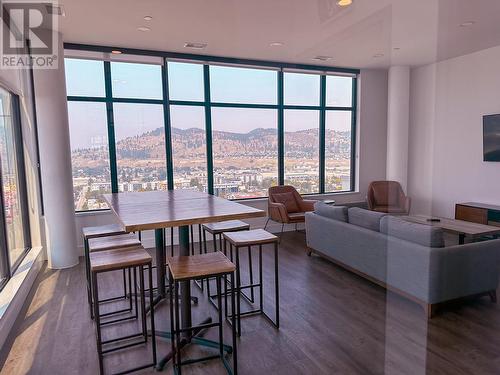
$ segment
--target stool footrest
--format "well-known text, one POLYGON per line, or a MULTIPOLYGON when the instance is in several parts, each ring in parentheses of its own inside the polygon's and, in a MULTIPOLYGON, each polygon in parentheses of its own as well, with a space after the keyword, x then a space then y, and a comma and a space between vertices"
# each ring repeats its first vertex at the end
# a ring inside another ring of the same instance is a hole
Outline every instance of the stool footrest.
POLYGON ((178 330, 175 331, 175 333, 181 333, 196 330, 202 330, 218 326, 220 324, 218 323, 205 323, 203 324, 202 324, 194 326, 182 328, 178 330))
POLYGON ((141 336, 142 338, 143 334, 141 333, 136 333, 134 334, 133 334, 125 336, 107 340, 103 341, 102 342, 103 345, 117 342, 130 339, 141 336))
POLYGON ((147 344, 147 340, 144 340, 143 338, 143 340, 136 342, 123 345, 115 347, 108 349, 102 351, 102 354, 106 354, 121 350, 135 346, 145 344, 147 344))

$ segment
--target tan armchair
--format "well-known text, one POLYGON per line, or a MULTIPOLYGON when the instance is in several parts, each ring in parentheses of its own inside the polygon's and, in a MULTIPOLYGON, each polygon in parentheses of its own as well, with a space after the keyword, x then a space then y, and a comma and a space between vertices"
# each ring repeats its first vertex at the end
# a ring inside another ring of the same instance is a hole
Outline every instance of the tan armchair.
POLYGON ((411 202, 410 198, 406 196, 399 182, 395 181, 375 181, 370 183, 368 189, 367 198, 368 208, 373 211, 384 212, 394 214, 409 214, 411 202))
POLYGON ((282 224, 281 232, 283 232, 284 226, 286 224, 296 224, 305 222, 305 212, 313 211, 316 200, 305 200, 302 197, 293 186, 283 185, 285 186, 276 186, 269 188, 268 209, 268 215, 269 217, 266 223, 265 228, 268 226, 269 219, 282 224))

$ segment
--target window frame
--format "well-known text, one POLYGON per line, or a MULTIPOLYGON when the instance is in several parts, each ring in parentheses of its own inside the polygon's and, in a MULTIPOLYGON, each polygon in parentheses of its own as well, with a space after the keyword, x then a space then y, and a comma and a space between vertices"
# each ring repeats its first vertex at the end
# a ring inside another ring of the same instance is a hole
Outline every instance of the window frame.
POLYGON ((11 96, 11 111, 14 146, 16 157, 16 169, 19 186, 19 199, 21 203, 21 212, 23 223, 23 235, 25 242, 25 246, 23 252, 15 262, 11 264, 10 259, 8 238, 7 231, 7 223, 5 215, 4 206, 3 181, 1 171, 1 162, 0 165, 0 205, 1 209, 0 216, 0 248, 3 249, 0 253, 0 265, 1 269, 0 280, 0 291, 14 274, 31 248, 31 238, 26 180, 25 161, 23 147, 23 140, 21 116, 20 101, 19 96, 6 88, 0 86, 5 91, 11 96))
MULTIPOLYGON (((212 125, 211 112, 212 108, 238 108, 275 109, 277 113, 278 147, 278 183, 283 185, 285 176, 284 153, 284 111, 288 109, 315 110, 320 112, 319 131, 319 192, 303 195, 335 194, 351 192, 355 191, 356 173, 356 164, 355 159, 356 149, 357 111, 358 101, 357 92, 359 69, 333 67, 231 58, 179 53, 120 48, 124 54, 158 57, 163 59, 161 66, 163 99, 114 98, 112 94, 111 61, 103 58, 105 77, 105 98, 93 97, 67 96, 68 101, 91 101, 105 102, 107 109, 109 150, 112 192, 118 192, 115 139, 114 134, 113 103, 163 104, 165 136, 167 181, 167 189, 174 190, 173 171, 173 162, 170 111, 170 105, 183 106, 196 106, 203 107, 205 112, 205 120, 208 194, 214 194, 214 177, 212 143, 212 125), (254 69, 274 70, 277 75, 277 104, 255 104, 247 103, 215 102, 211 100, 210 79, 210 68, 214 65, 221 65, 254 69), (351 111, 351 152, 350 175, 350 189, 338 191, 325 191, 325 166, 326 144, 325 140, 326 116, 326 111, 351 111), (169 95, 168 62, 180 62, 201 64, 203 68, 203 78, 204 96, 202 101, 192 100, 170 100, 169 95), (318 74, 320 78, 320 105, 284 105, 284 72, 318 74), (352 77, 352 105, 347 107, 326 106, 326 75, 340 75, 352 77)), ((110 47, 65 43, 64 46, 66 51, 82 51, 104 53, 109 53, 117 48, 110 47)), ((253 198, 235 198, 236 201, 262 199, 262 196, 253 198)), ((68 58, 87 59, 82 56, 68 56, 68 58)))

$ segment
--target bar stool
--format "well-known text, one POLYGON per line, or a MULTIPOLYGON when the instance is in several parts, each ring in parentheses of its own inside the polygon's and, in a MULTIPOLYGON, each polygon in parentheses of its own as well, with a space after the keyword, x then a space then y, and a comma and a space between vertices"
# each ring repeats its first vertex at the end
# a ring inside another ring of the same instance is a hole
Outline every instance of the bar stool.
MULTIPOLYGON (((136 246, 142 244, 133 235, 127 234, 119 224, 111 224, 109 225, 91 227, 86 227, 82 229, 84 244, 84 255, 87 286, 87 294, 91 318, 93 319, 92 297, 90 277, 90 268, 89 253, 92 251, 99 251, 108 249, 125 244, 125 246, 136 246), (125 242, 123 240, 123 235, 129 236, 125 242), (89 241, 92 246, 92 250, 90 250, 89 241)), ((105 303, 127 298, 127 283, 125 271, 123 273, 123 279, 124 291, 123 295, 109 298, 99 301, 101 303, 105 303)))
MULTIPOLYGON (((223 250, 223 232, 232 232, 246 230, 250 230, 250 225, 242 221, 238 220, 230 220, 226 221, 213 223, 202 224, 203 234, 203 244, 204 252, 207 253, 207 239, 206 233, 208 232, 212 235, 214 247, 214 251, 223 250), (218 249, 217 242, 219 240, 219 247, 218 249)), ((210 290, 210 281, 211 280, 207 279, 207 292, 209 297, 212 304, 217 308, 217 305, 213 301, 214 295, 211 295, 210 290)), ((251 280, 251 284, 253 281, 253 271, 252 267, 251 254, 249 249, 249 267, 251 280)), ((203 291, 203 280, 201 280, 201 288, 203 291)), ((227 254, 224 252, 225 256, 227 254)), ((198 283, 196 284, 200 287, 198 283)), ((200 252, 201 254, 201 247, 200 252)), ((253 292, 252 297, 253 299, 253 292)))
MULTIPOLYGON (((256 229, 247 231, 223 233, 225 248, 229 242, 229 248, 232 258, 233 248, 235 249, 236 273, 236 285, 231 283, 231 289, 235 289, 237 296, 236 310, 231 310, 231 317, 236 311, 238 328, 237 329, 239 337, 241 334, 241 317, 250 315, 261 314, 266 318, 277 328, 279 328, 279 291, 278 254, 279 238, 276 236, 262 229, 256 229), (264 310, 263 301, 263 282, 262 253, 263 245, 270 244, 274 245, 275 286, 275 320, 271 319, 264 310), (259 279, 258 283, 244 286, 241 285, 241 277, 239 255, 239 250, 246 247, 250 248, 254 246, 259 246, 259 279), (259 288, 259 308, 241 313, 241 296, 246 297, 242 290, 249 288, 259 288)), ((227 293, 227 283, 224 291, 227 293)), ((226 317, 228 315, 226 302, 226 317)))
MULTIPOLYGON (((229 374, 237 374, 237 362, 236 331, 235 329, 236 323, 234 315, 232 325, 232 347, 223 344, 223 325, 222 298, 222 278, 227 284, 227 276, 230 275, 231 280, 234 284, 234 276, 235 266, 221 251, 199 255, 185 256, 167 257, 167 261, 169 273, 169 286, 171 291, 170 298, 171 342, 172 347, 174 374, 181 374, 181 366, 208 360, 220 358, 229 374), (208 277, 215 277, 217 286, 218 303, 219 307, 218 312, 218 321, 215 323, 207 323, 195 326, 181 328, 179 314, 179 289, 180 283, 208 277), (204 342, 205 346, 218 347, 219 351, 217 355, 210 355, 199 358, 182 361, 181 354, 181 335, 203 329, 207 329, 213 327, 218 327, 219 333, 219 343, 209 342, 213 345, 207 345, 207 340, 194 337, 189 340, 194 343, 198 341, 200 343, 204 342), (233 370, 224 355, 224 351, 233 352, 233 370)), ((231 294, 231 303, 233 310, 235 307, 234 291, 231 294)))
MULTIPOLYGON (((135 269, 139 269, 139 275, 141 308, 141 324, 142 328, 141 332, 106 340, 102 339, 101 327, 107 322, 101 322, 102 315, 100 311, 99 303, 93 303, 95 320, 96 334, 96 339, 99 363, 100 374, 104 374, 103 355, 112 352, 143 344, 147 344, 148 340, 148 334, 145 302, 146 298, 144 290, 144 267, 148 268, 148 280, 151 286, 152 280, 152 258, 142 246, 136 247, 126 247, 90 253, 90 262, 92 291, 96 301, 98 301, 99 286, 98 283, 98 274, 124 269, 133 269, 134 277, 137 273, 135 269), (116 345, 122 341, 126 342, 116 347, 116 345)), ((154 316, 154 309, 150 309, 151 338, 152 352, 153 361, 149 363, 121 372, 122 374, 154 366, 156 365, 156 350, 154 316)), ((122 319, 138 319, 137 293, 136 292, 135 307, 135 312, 134 316, 122 319)), ((153 292, 151 288, 149 290, 149 300, 151 307, 153 303, 153 292)))

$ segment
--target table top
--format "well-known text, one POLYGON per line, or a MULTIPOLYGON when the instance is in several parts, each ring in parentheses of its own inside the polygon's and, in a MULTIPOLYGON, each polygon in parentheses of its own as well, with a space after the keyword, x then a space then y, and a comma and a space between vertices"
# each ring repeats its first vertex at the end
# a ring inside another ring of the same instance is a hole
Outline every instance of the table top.
POLYGON ((124 227, 127 232, 174 227, 228 220, 261 217, 266 215, 265 211, 234 202, 201 192, 190 190, 174 190, 170 191, 135 192, 104 194, 103 196, 124 227))
POLYGON ((453 219, 437 217, 433 217, 441 220, 438 222, 430 222, 426 220, 432 217, 431 216, 421 215, 417 215, 413 216, 403 216, 400 218, 413 222, 433 226, 439 227, 447 231, 460 234, 465 234, 471 236, 481 236, 491 234, 500 233, 500 227, 493 226, 475 223, 466 221, 453 219))

